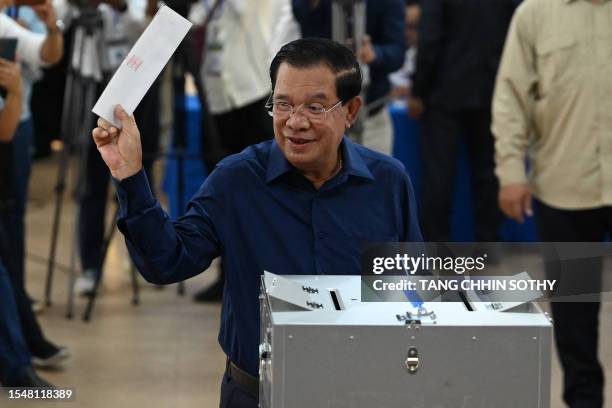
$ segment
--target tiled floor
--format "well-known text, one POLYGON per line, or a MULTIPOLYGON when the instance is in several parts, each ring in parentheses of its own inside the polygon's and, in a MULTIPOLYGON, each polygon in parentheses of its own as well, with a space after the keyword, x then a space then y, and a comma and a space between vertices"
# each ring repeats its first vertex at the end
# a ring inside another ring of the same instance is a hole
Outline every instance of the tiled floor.
MULTIPOLYGON (((217 343, 220 307, 215 305, 200 305, 190 302, 191 295, 211 280, 217 271, 209 271, 186 283, 187 297, 178 297, 175 285, 161 290, 141 281, 141 304, 137 307, 130 305, 131 293, 128 256, 121 238, 118 234, 111 247, 104 278, 103 292, 99 298, 91 322, 85 324, 80 318, 85 306, 83 299, 77 299, 75 319, 69 321, 65 317, 72 228, 74 224, 74 205, 67 199, 62 215, 61 238, 58 253, 58 265, 53 287, 53 305, 39 317, 49 338, 70 348, 73 357, 64 370, 41 373, 44 377, 58 386, 75 388, 77 402, 60 404, 52 403, 17 403, 8 405, 22 408, 43 406, 53 407, 58 406, 92 408, 113 407, 169 408, 174 407, 218 407, 218 393, 221 376, 224 369, 224 357, 217 343)), ((51 161, 35 164, 28 217, 28 286, 33 297, 42 299, 53 212, 53 189, 56 175, 55 164, 51 161)), ((601 356, 607 367, 607 394, 612 401, 612 304, 607 302, 602 313, 601 356)), ((553 356, 553 408, 564 407, 560 401, 560 376, 556 357, 553 356)))

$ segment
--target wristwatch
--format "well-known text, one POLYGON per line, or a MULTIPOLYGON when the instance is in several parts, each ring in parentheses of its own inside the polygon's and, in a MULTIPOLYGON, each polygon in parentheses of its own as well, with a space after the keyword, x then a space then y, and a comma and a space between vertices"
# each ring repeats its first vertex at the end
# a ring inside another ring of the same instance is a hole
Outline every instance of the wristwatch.
POLYGON ((65 26, 64 22, 60 19, 55 20, 55 28, 48 28, 48 33, 49 35, 62 34, 65 30, 65 26))

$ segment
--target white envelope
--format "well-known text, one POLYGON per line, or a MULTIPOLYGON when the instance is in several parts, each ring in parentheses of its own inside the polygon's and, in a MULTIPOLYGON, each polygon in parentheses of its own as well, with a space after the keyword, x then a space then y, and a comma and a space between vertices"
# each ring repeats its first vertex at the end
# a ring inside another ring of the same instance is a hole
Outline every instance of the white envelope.
POLYGON ((122 125, 114 116, 114 107, 119 104, 131 115, 192 26, 190 22, 165 5, 157 13, 147 28, 139 38, 113 76, 93 108, 92 112, 108 121, 118 128, 122 125))

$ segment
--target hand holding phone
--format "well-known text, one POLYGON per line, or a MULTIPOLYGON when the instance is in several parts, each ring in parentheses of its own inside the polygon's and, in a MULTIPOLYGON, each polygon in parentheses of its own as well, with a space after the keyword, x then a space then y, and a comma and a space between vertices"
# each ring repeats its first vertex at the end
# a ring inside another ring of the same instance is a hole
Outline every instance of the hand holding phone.
POLYGON ((19 64, 15 63, 16 56, 17 40, 16 38, 0 38, 0 96, 5 97, 7 92, 12 92, 20 90, 21 79, 20 76, 20 68, 19 64), (19 70, 19 81, 15 81, 18 83, 11 83, 15 77, 15 69, 19 70), (17 89, 13 88, 17 85, 17 89))
POLYGON ((15 61, 17 44, 17 38, 0 38, 0 58, 10 61, 15 61))
POLYGON ((0 58, 0 88, 4 91, 2 97, 6 96, 7 93, 12 94, 21 94, 21 68, 19 63, 7 60, 0 58))

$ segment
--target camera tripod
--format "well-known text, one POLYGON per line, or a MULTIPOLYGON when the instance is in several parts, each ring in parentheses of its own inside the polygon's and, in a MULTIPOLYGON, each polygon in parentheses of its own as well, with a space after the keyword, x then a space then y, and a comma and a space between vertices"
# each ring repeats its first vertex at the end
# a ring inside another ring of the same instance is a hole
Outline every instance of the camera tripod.
MULTIPOLYGON (((51 294, 63 200, 72 152, 74 154, 76 183, 75 188, 77 198, 83 197, 87 188, 87 179, 86 175, 91 141, 90 133, 94 118, 90 110, 97 96, 98 87, 103 83, 109 64, 103 34, 103 21, 99 11, 93 6, 82 6, 72 24, 73 32, 68 63, 61 122, 62 139, 64 146, 60 156, 57 182, 55 188, 55 207, 50 246, 45 291, 45 305, 51 306, 51 294)), ((70 263, 66 317, 72 319, 74 312, 74 288, 79 240, 79 226, 82 206, 77 205, 70 252, 70 263)), ((89 321, 95 300, 108 248, 116 227, 116 212, 112 223, 104 236, 101 248, 101 261, 95 281, 94 292, 89 298, 83 317, 83 321, 89 321)), ((132 266, 131 276, 133 294, 132 301, 134 305, 139 304, 137 274, 132 266)))

